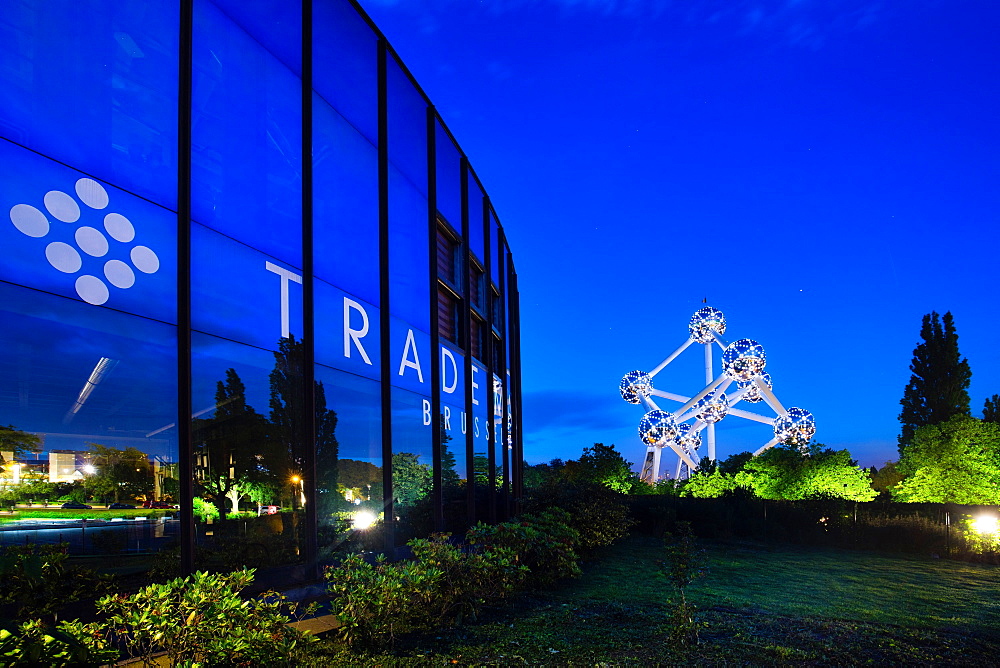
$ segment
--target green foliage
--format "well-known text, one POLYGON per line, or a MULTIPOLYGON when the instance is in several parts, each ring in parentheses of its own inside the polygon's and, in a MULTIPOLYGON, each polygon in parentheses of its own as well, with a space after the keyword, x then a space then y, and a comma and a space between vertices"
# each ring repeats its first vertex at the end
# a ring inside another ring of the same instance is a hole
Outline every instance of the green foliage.
POLYGON ((41 617, 54 617, 65 605, 102 593, 108 586, 109 578, 100 576, 90 570, 65 564, 68 558, 68 544, 46 545, 30 543, 23 545, 5 547, 0 555, 0 604, 11 607, 18 619, 41 617))
POLYGON ((902 409, 899 418, 901 425, 899 443, 901 455, 911 442, 916 429, 923 426, 942 423, 957 415, 969 415, 970 399, 967 391, 971 380, 971 371, 968 361, 959 355, 958 338, 951 313, 946 313, 941 319, 935 311, 923 316, 920 334, 922 341, 914 350, 910 370, 912 374, 900 402, 902 409))
POLYGON ((82 624, 78 622, 62 622, 55 628, 48 627, 39 620, 28 620, 19 625, 5 624, 0 625, 0 663, 4 666, 47 666, 51 667, 103 665, 113 663, 119 658, 119 652, 105 640, 98 624, 82 624))
POLYGON ((880 494, 889 494, 893 488, 901 482, 905 477, 898 469, 898 462, 894 462, 890 461, 885 463, 881 468, 876 470, 871 474, 872 486, 875 491, 880 494))
POLYGON ((983 412, 983 420, 987 422, 1000 423, 1000 395, 995 394, 985 400, 983 412))
POLYGON ((398 503, 405 506, 412 506, 429 494, 432 488, 432 471, 430 465, 418 462, 419 455, 406 452, 399 452, 392 455, 393 493, 395 498, 398 503))
POLYGON ((707 562, 706 551, 698 547, 688 522, 678 522, 676 526, 676 534, 666 533, 664 539, 665 558, 661 564, 662 571, 678 600, 672 600, 672 612, 670 622, 670 632, 671 638, 683 645, 698 644, 699 632, 705 625, 695 619, 696 607, 687 600, 686 590, 689 585, 707 573, 707 562))
POLYGON ((244 601, 238 593, 253 581, 253 570, 244 570, 228 574, 209 574, 201 572, 163 584, 149 585, 130 597, 120 595, 104 597, 97 602, 98 611, 108 616, 107 625, 114 638, 125 646, 132 656, 141 657, 145 666, 159 665, 151 655, 165 651, 170 666, 222 666, 243 665, 298 666, 303 659, 310 637, 288 626, 289 618, 282 610, 288 603, 282 594, 268 592, 259 598, 244 601))
POLYGON ((153 469, 146 454, 133 447, 121 449, 90 442, 89 447, 96 472, 86 478, 86 487, 91 496, 102 499, 112 499, 116 502, 131 500, 151 494, 154 488, 153 469))
POLYGON ((628 493, 632 485, 632 481, 635 476, 631 469, 632 465, 616 450, 614 445, 606 446, 602 443, 595 443, 592 447, 584 448, 583 453, 573 470, 573 480, 580 482, 599 484, 621 493, 628 493))
POLYGON ((42 443, 42 438, 34 434, 18 430, 12 425, 0 426, 0 470, 5 466, 14 463, 5 461, 2 452, 12 452, 14 461, 28 454, 40 452, 42 443))
POLYGON ((910 444, 904 451, 897 469, 907 477, 892 490, 893 496, 898 501, 973 504, 1000 504, 1000 425, 966 416, 958 415, 944 423, 924 426, 916 430, 910 444))
POLYGON ((517 520, 496 525, 478 524, 467 533, 467 540, 470 544, 480 546, 492 551, 502 548, 515 555, 516 563, 528 567, 528 580, 532 585, 547 586, 565 577, 578 577, 581 573, 575 548, 579 539, 579 532, 569 526, 570 514, 561 508, 553 507, 536 514, 526 514, 517 520))
POLYGON ((738 486, 736 474, 725 474, 717 467, 705 472, 698 471, 689 478, 680 488, 679 495, 685 497, 689 496, 697 498, 718 498, 734 491, 738 486))
POLYGON ((745 463, 743 470, 734 476, 738 485, 750 488, 757 497, 770 500, 797 500, 820 497, 841 498, 854 501, 871 501, 878 495, 871 487, 870 472, 857 466, 851 459, 849 451, 825 449, 821 444, 813 443, 808 454, 804 454, 795 446, 777 446, 745 463))

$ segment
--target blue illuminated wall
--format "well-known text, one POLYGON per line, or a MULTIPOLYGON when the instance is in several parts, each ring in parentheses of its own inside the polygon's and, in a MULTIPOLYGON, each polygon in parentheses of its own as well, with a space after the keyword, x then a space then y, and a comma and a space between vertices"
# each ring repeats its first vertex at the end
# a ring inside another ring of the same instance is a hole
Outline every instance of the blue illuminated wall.
MULTIPOLYGON (((189 568, 196 542, 211 550, 223 532, 207 530, 211 509, 244 511, 271 505, 281 509, 268 526, 287 540, 274 549, 289 561, 315 562, 332 527, 362 506, 384 515, 386 549, 427 531, 505 517, 515 511, 520 488, 519 361, 516 273, 498 216, 465 156, 396 55, 361 10, 347 0, 284 1, 186 0, 179 2, 14 0, 0 16, 0 226, 0 423, 40 436, 43 461, 54 449, 95 454, 94 444, 121 451, 134 447, 156 463, 157 484, 129 496, 132 503, 159 498, 180 505, 173 531, 189 568)), ((51 494, 88 485, 84 472, 51 494)))

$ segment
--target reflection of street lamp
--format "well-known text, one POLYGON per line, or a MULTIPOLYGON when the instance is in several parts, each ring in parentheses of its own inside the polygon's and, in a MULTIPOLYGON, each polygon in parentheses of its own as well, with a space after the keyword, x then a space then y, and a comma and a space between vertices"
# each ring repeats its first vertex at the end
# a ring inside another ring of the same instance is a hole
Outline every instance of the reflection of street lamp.
POLYGON ((93 464, 88 463, 83 466, 81 470, 86 474, 91 475, 95 474, 97 471, 96 467, 93 466, 93 464))
MULTIPOLYGON (((304 507, 305 503, 304 490, 304 481, 299 475, 295 475, 291 477, 291 481, 293 485, 298 485, 300 488, 300 507, 304 507)), ((293 511, 294 509, 294 496, 293 499, 293 511)))

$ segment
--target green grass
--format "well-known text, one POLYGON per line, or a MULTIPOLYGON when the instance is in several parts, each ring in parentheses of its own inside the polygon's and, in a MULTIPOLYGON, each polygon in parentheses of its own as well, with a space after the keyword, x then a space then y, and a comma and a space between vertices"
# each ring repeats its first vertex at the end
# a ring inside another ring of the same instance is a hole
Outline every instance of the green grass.
POLYGON ((496 609, 479 624, 401 639, 394 651, 371 656, 348 656, 329 648, 338 665, 416 665, 439 664, 486 665, 649 665, 658 663, 684 665, 812 665, 909 664, 994 665, 1000 653, 1000 568, 959 562, 836 550, 737 544, 708 546, 710 573, 688 590, 705 625, 699 646, 681 647, 670 639, 670 591, 657 573, 657 560, 663 557, 660 540, 635 536, 599 553, 580 579, 566 582, 557 590, 522 596, 507 607, 496 609))
POLYGON ((176 511, 156 509, 136 509, 108 510, 95 508, 88 510, 84 509, 32 508, 19 508, 13 515, 0 515, 0 524, 28 519, 32 520, 55 519, 103 519, 144 517, 152 519, 164 516, 176 511))

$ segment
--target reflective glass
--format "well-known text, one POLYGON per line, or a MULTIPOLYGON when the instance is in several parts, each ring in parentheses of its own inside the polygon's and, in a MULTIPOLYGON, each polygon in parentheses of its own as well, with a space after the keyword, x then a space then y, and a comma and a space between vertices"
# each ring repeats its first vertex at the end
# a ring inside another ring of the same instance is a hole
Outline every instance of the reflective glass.
POLYGON ((0 20, 0 135, 171 209, 176 209, 178 40, 179 12, 177 3, 124 0, 98 3, 69 0, 23 0, 4 3, 0 20))
POLYGON ((195 496, 196 539, 202 547, 197 566, 204 568, 225 564, 229 569, 242 566, 264 568, 298 561, 301 548, 301 530, 306 502, 304 472, 305 419, 295 407, 301 404, 302 345, 286 339, 278 351, 272 353, 204 334, 192 334, 192 383, 195 496))
POLYGON ((473 174, 470 169, 468 176, 468 198, 469 240, 470 252, 483 264, 485 257, 484 240, 484 193, 477 183, 473 174))
POLYGON ((389 174, 389 257, 390 307, 392 314, 425 331, 430 331, 430 290, 428 234, 428 207, 426 198, 414 189, 408 180, 402 176, 398 170, 390 167, 389 174))
POLYGON ((93 305, 134 313, 169 322, 176 321, 176 214, 8 142, 0 140, 0 208, 5 214, 0 222, 0 242, 5 252, 0 268, 0 278, 93 305))
POLYGON ((340 115, 320 98, 314 95, 313 167, 314 171, 314 245, 315 271, 317 276, 372 304, 379 304, 379 222, 377 149, 340 115))
POLYGON ((390 328, 390 371, 392 384, 426 396, 430 395, 430 335, 397 318, 392 318, 390 328))
POLYGON ((485 367, 477 361, 473 359, 471 372, 472 392, 472 414, 470 427, 473 437, 473 454, 474 470, 477 476, 477 484, 482 484, 485 480, 479 476, 486 475, 486 461, 489 444, 488 440, 491 421, 492 408, 488 403, 487 388, 490 378, 485 367))
POLYGON ((431 403, 429 398, 398 388, 392 388, 392 429, 393 459, 392 463, 394 510, 399 519, 394 536, 398 545, 414 537, 425 536, 433 530, 432 511, 433 455, 431 425, 431 403))
POLYGON ((180 502, 178 475, 176 353, 176 327, 167 324, 0 282, 0 376, 5 380, 0 395, 0 431, 6 432, 0 483, 9 502, 47 504, 51 513, 63 513, 63 536, 56 531, 3 531, 3 540, 18 542, 70 542, 70 553, 112 553, 123 555, 161 549, 178 535, 172 504, 180 502), (169 510, 107 513, 107 518, 127 516, 104 536, 79 521, 79 510, 59 508, 65 502, 83 503, 101 512, 114 502, 136 506, 153 501, 169 501, 169 510))
POLYGON ((191 295, 193 329, 268 349, 275 349, 280 338, 290 335, 302 339, 302 277, 300 272, 243 244, 198 224, 192 224, 191 295))
POLYGON ((316 362, 376 380, 380 377, 380 319, 379 310, 370 304, 366 303, 323 281, 316 281, 314 285, 316 346, 315 350, 316 362))
POLYGON ((495 213, 491 210, 489 216, 490 244, 489 244, 491 256, 491 278, 494 283, 499 284, 499 277, 501 274, 501 262, 497 259, 504 254, 499 245, 499 222, 496 217, 495 213))
POLYGON ((243 0, 211 0, 228 17, 297 76, 301 77, 301 42, 302 20, 300 3, 281 0, 254 0, 250 2, 243 0))
POLYGON ((386 66, 387 88, 387 116, 389 161, 397 168, 420 194, 427 197, 427 103, 423 96, 414 86, 394 57, 389 56, 386 66))
POLYGON ((442 343, 440 351, 441 383, 441 413, 443 454, 442 458, 442 478, 446 505, 457 496, 464 500, 465 480, 467 479, 466 434, 468 427, 469 417, 465 408, 465 357, 458 348, 449 344, 442 343))
MULTIPOLYGON (((301 267, 301 83, 296 74, 208 0, 196 0, 194 20, 192 131, 192 219, 297 267, 301 267)), ((242 3, 260 12, 258 4, 242 3)))
POLYGON ((314 90, 374 145, 378 143, 377 94, 377 37, 349 2, 316 2, 313 6, 313 55, 314 59, 313 82, 314 90))
POLYGON ((436 205, 438 210, 456 231, 461 231, 461 160, 459 149, 449 136, 439 121, 435 121, 435 167, 436 189, 436 205))

